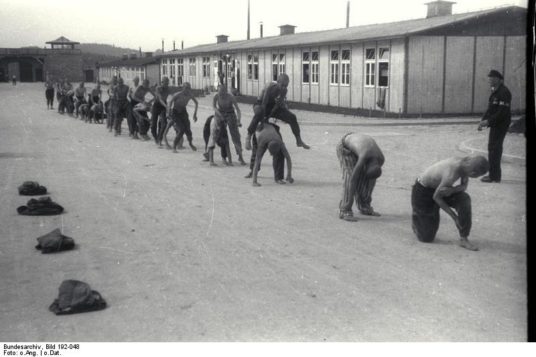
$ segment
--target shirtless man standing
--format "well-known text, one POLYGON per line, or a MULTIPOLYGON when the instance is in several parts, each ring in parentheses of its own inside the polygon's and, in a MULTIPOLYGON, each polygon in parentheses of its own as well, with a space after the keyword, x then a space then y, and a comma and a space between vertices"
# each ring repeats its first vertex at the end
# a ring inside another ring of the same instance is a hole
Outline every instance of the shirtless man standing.
POLYGON ((123 118, 128 117, 128 102, 127 98, 130 88, 126 85, 124 83, 123 79, 119 77, 117 86, 115 86, 114 91, 114 100, 115 104, 114 119, 113 126, 115 130, 115 136, 119 136, 121 133, 121 126, 123 118))
POLYGON ((92 105, 98 104, 101 100, 101 95, 102 93, 101 88, 99 83, 98 82, 96 87, 92 89, 91 93, 91 97, 92 105))
MULTIPOLYGON (((190 127, 190 121, 186 107, 190 100, 194 101, 195 107, 193 119, 196 123, 197 119, 198 102, 195 98, 191 90, 191 86, 189 82, 185 82, 182 90, 176 93, 169 98, 167 102, 167 117, 171 119, 167 123, 164 133, 166 133, 172 125, 176 131, 176 135, 173 146, 173 152, 178 153, 177 148, 180 139, 185 133, 190 146, 193 151, 197 150, 192 141, 192 133, 190 127)), ((164 135, 166 146, 169 147, 166 136, 164 135)))
MULTIPOLYGON (((213 127, 215 122, 220 126, 219 130, 226 130, 227 125, 229 127, 229 131, 238 156, 238 160, 242 165, 246 165, 242 156, 242 148, 240 135, 238 127, 241 127, 241 113, 235 97, 230 93, 228 91, 226 85, 219 85, 218 92, 213 99, 213 108, 215 111, 215 117, 212 123, 213 127)), ((217 138, 213 138, 214 142, 217 141, 217 138)))
POLYGON ((134 116, 133 111, 134 106, 140 102, 133 100, 132 96, 134 91, 138 88, 140 79, 137 75, 133 80, 133 85, 134 86, 130 87, 128 96, 129 102, 129 109, 127 118, 127 122, 129 131, 129 136, 135 139, 139 138, 137 135, 138 131, 137 121, 134 116))
POLYGON ((75 117, 79 118, 79 109, 81 105, 86 103, 85 97, 86 95, 86 89, 84 85, 84 82, 81 82, 74 92, 76 100, 75 109, 75 117))
POLYGON ((107 114, 106 125, 107 123, 107 128, 110 132, 113 130, 113 126, 115 113, 115 103, 114 94, 115 88, 117 85, 117 76, 113 76, 110 86, 107 92, 109 96, 108 104, 106 110, 107 114))
POLYGON ((336 148, 337 154, 343 173, 343 195, 339 205, 339 218, 349 221, 357 221, 357 218, 353 216, 352 207, 354 199, 362 215, 379 216, 380 214, 374 211, 370 204, 372 200, 371 194, 375 186, 376 180, 382 173, 381 169, 385 160, 382 152, 373 138, 367 135, 353 133, 349 133, 343 136, 336 148))
POLYGON ((155 96, 155 101, 152 108, 151 113, 151 133, 157 145, 161 146, 162 137, 167 124, 166 113, 167 103, 168 97, 170 93, 169 82, 169 77, 163 77, 161 85, 156 87, 154 94, 155 96))
POLYGON ((47 103, 47 109, 53 109, 54 93, 54 81, 47 75, 46 81, 45 84, 45 95, 47 103))
POLYGON ((466 190, 468 185, 469 177, 474 178, 481 176, 488 172, 489 166, 487 159, 479 155, 475 156, 471 155, 461 158, 451 158, 440 161, 426 169, 417 179, 413 187, 411 200, 413 212, 412 217, 412 228, 420 242, 432 242, 435 238, 440 223, 440 208, 444 210, 454 221, 460 236, 460 246, 473 251, 478 251, 477 247, 467 240, 471 229, 471 199, 466 190), (460 185, 453 185, 460 179, 460 185))

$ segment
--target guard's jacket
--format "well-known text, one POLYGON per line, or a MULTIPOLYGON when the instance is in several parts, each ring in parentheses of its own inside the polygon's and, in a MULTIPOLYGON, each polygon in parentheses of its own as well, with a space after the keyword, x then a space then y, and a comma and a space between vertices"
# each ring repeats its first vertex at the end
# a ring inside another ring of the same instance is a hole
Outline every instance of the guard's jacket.
POLYGON ((511 113, 510 109, 511 101, 511 94, 508 88, 504 84, 500 84, 492 93, 489 98, 488 109, 484 115, 483 119, 488 121, 488 127, 506 127, 510 124, 511 118, 511 113))

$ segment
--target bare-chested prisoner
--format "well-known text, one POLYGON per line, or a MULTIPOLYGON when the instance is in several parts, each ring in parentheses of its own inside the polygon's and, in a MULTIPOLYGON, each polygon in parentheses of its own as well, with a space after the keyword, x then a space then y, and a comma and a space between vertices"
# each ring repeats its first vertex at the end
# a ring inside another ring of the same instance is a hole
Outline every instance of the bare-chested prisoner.
POLYGON ((129 136, 134 139, 138 139, 138 131, 139 131, 136 117, 134 116, 133 109, 139 102, 132 98, 133 92, 139 87, 140 78, 137 76, 133 78, 133 85, 130 87, 128 96, 129 104, 129 109, 127 119, 127 123, 129 131, 129 136))
POLYGON ((115 136, 119 136, 121 133, 121 128, 122 120, 128 116, 128 99, 127 99, 130 88, 124 84, 123 78, 119 78, 117 84, 114 89, 114 103, 115 105, 113 126, 115 130, 115 136))
POLYGON ((171 126, 173 126, 176 132, 176 136, 173 145, 173 152, 177 153, 177 147, 182 136, 186 135, 187 139, 192 150, 196 152, 197 148, 193 145, 192 138, 192 132, 190 128, 190 122, 188 113, 186 107, 190 100, 194 101, 195 107, 193 119, 196 123, 197 119, 198 102, 194 96, 189 82, 185 82, 182 90, 169 97, 167 103, 167 116, 169 119, 163 134, 167 148, 170 147, 166 135, 165 135, 171 126))
MULTIPOLYGON (((219 132, 226 131, 228 127, 240 164, 245 165, 242 155, 242 150, 241 139, 239 131, 239 127, 241 127, 241 113, 235 97, 230 93, 225 85, 219 85, 218 92, 213 99, 213 108, 215 112, 215 117, 211 125, 216 129, 221 130, 219 132)), ((210 140, 212 143, 212 148, 215 146, 214 143, 218 138, 214 138, 210 140)), ((212 131, 210 136, 213 136, 212 131)))
POLYGON ((113 130, 113 126, 115 113, 115 104, 114 91, 118 81, 117 76, 113 76, 109 87, 107 92, 109 96, 106 107, 106 123, 107 128, 110 132, 113 130))
POLYGON ((169 77, 163 77, 161 85, 156 87, 154 94, 155 96, 155 100, 151 112, 151 133, 157 145, 161 146, 162 138, 167 122, 166 114, 167 102, 170 93, 169 82, 169 77))
POLYGON ((79 110, 80 106, 87 103, 85 98, 87 91, 84 85, 84 82, 81 82, 77 88, 76 88, 74 93, 75 97, 75 117, 79 118, 79 110))
POLYGON ((206 119, 205 124, 203 130, 203 136, 205 144, 204 161, 208 161, 211 166, 218 166, 214 162, 214 151, 216 145, 220 147, 221 157, 225 165, 232 166, 232 161, 227 131, 225 129, 224 131, 220 130, 221 126, 216 124, 213 114, 206 119), (212 134, 215 129, 217 131, 216 135, 212 134), (216 142, 210 139, 216 137, 216 142), (209 145, 215 145, 211 148, 209 148, 209 145), (216 128, 213 126, 216 125, 216 128))
POLYGON ((51 77, 47 74, 45 85, 45 95, 47 103, 47 109, 53 109, 54 93, 55 87, 54 89, 55 84, 51 77))
POLYGON ((385 160, 382 152, 373 138, 367 135, 352 133, 347 133, 341 139, 336 148, 337 155, 343 172, 343 195, 339 205, 339 218, 349 221, 358 221, 353 215, 352 207, 354 199, 360 212, 365 215, 380 216, 371 206, 372 194, 377 178, 381 176, 383 164, 385 160))
POLYGON ((469 241, 468 237, 472 226, 471 207, 471 199, 466 191, 470 177, 475 178, 483 175, 490 169, 486 158, 480 155, 474 156, 472 155, 460 158, 451 158, 440 161, 426 169, 417 179, 413 187, 411 200, 413 212, 412 217, 412 228, 420 242, 433 242, 440 224, 440 208, 444 210, 454 221, 459 233, 460 239, 459 243, 461 247, 475 251, 479 249, 469 241), (459 185, 454 186, 459 179, 459 185))
POLYGON ((286 158, 287 164, 287 182, 292 183, 295 181, 292 177, 292 164, 290 156, 279 132, 279 128, 275 125, 269 123, 265 123, 255 133, 258 146, 256 153, 255 163, 252 174, 253 180, 253 186, 261 186, 257 180, 257 176, 264 153, 268 150, 273 157, 274 181, 279 184, 283 184, 287 183, 283 180, 284 174, 284 163, 286 158))
MULTIPOLYGON (((140 134, 143 140, 149 140, 147 133, 150 125, 149 120, 147 113, 151 107, 152 100, 146 102, 146 96, 148 92, 154 95, 150 87, 150 83, 148 79, 146 79, 131 93, 131 104, 135 103, 132 109, 132 114, 136 122, 136 127, 140 134)), ((133 138, 137 139, 137 133, 134 131, 133 138)))

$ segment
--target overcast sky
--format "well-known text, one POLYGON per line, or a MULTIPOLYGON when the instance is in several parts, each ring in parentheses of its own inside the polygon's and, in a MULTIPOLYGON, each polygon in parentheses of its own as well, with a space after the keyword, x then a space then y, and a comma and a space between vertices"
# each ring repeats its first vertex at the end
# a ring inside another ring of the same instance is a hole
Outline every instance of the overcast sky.
MULTIPOLYGON (((185 47, 215 42, 215 36, 221 34, 229 35, 229 41, 247 39, 247 0, 84 0, 0 0, 0 47, 44 46, 45 42, 64 36, 71 40, 86 43, 103 43, 136 49, 141 46, 143 51, 153 51, 161 47, 161 40, 164 39, 166 51, 172 49, 172 40, 176 41, 177 49, 183 40, 185 47)), ((251 38, 259 37, 259 22, 264 22, 264 37, 279 34, 278 25, 289 24, 297 26, 296 32, 301 32, 346 27, 346 0, 251 0, 251 38)), ((351 0, 350 25, 355 26, 373 23, 379 23, 426 17, 426 7, 424 3, 432 0, 351 0)), ((453 7, 454 14, 507 5, 527 6, 528 0, 459 0, 453 7)))

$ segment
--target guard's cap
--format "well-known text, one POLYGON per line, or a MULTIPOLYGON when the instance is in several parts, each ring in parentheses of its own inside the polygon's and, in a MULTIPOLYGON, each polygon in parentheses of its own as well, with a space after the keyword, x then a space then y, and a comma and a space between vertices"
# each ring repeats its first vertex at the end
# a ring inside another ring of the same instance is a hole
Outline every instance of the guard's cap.
POLYGON ((503 76, 502 75, 499 71, 495 70, 490 70, 489 75, 488 73, 488 77, 493 77, 498 78, 502 80, 503 80, 503 76))

